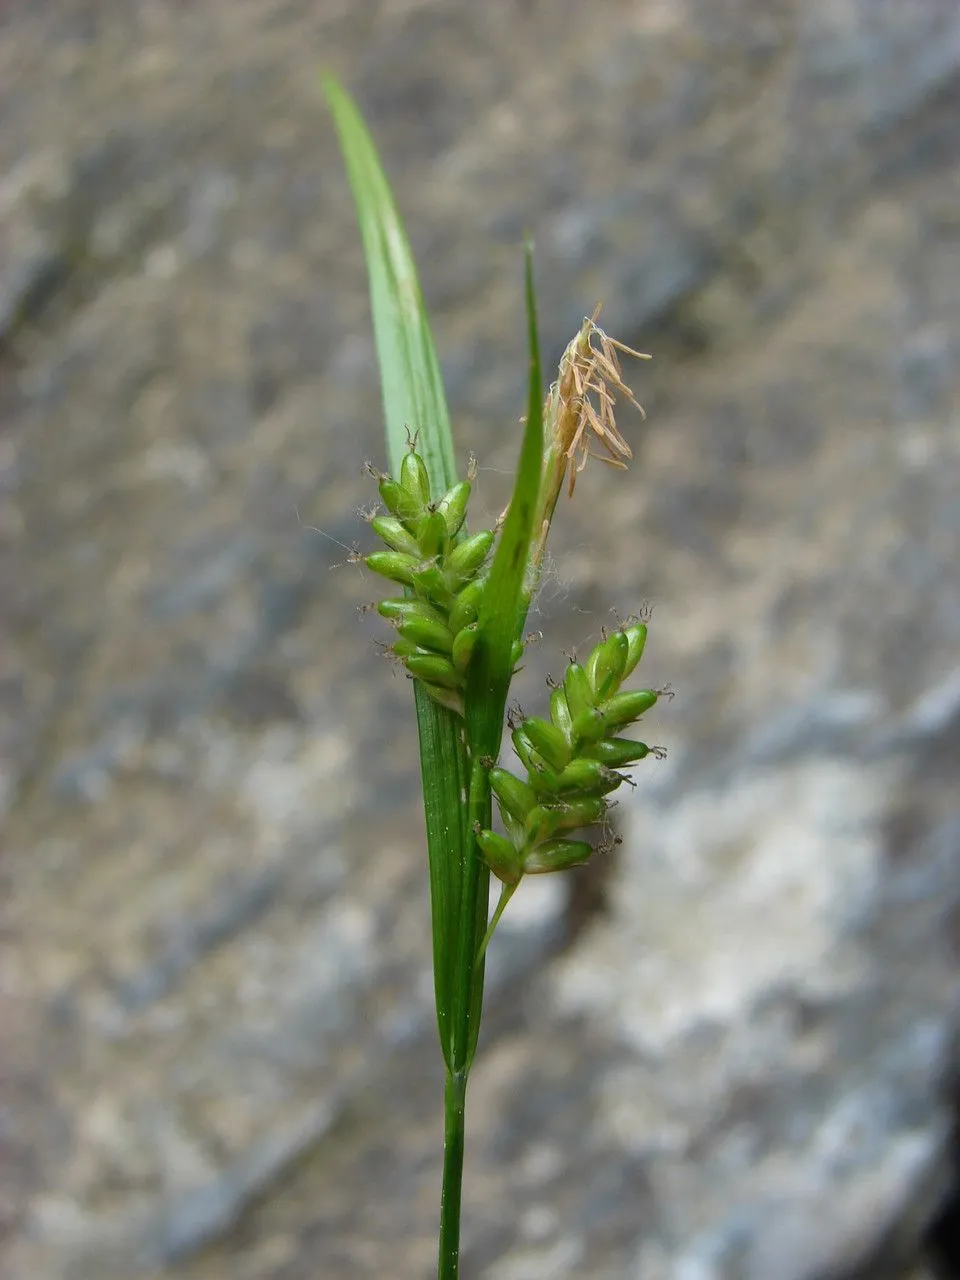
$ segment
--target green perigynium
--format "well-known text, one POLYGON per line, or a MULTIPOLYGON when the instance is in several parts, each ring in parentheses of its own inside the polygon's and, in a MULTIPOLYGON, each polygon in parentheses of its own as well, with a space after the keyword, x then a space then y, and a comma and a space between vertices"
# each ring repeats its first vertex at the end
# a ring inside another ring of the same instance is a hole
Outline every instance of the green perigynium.
POLYGON ((586 862, 594 850, 588 841, 567 838, 579 828, 603 823, 608 807, 607 797, 628 779, 618 770, 651 754, 661 756, 663 749, 617 735, 655 705, 661 693, 653 689, 621 691, 621 685, 637 666, 646 641, 647 622, 636 620, 605 636, 592 650, 585 664, 570 661, 562 683, 552 686, 549 719, 523 718, 511 730, 514 747, 527 776, 523 780, 497 765, 490 769, 490 780, 506 835, 502 836, 489 829, 479 829, 476 836, 482 856, 493 873, 511 890, 525 874, 542 874, 586 862))
MULTIPOLYGON (((390 515, 370 515, 368 524, 388 549, 367 555, 363 562, 375 573, 409 589, 410 595, 385 599, 377 604, 377 611, 395 626, 398 638, 389 649, 435 702, 463 715, 467 671, 476 645, 476 626, 483 595, 483 572, 495 541, 495 529, 466 533, 465 524, 475 466, 469 466, 467 479, 455 482, 438 500, 433 501, 428 473, 412 437, 397 479, 368 469, 377 478, 380 497, 390 515)), ((514 664, 522 657, 522 643, 514 644, 514 664)))

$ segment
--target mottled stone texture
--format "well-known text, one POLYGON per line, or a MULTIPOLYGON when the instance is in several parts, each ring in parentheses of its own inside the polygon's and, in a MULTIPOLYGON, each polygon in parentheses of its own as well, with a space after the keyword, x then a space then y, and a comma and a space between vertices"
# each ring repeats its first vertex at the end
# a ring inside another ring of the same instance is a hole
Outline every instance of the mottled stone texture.
POLYGON ((488 1026, 473 1085, 463 1272, 487 1280, 828 1280, 919 1275, 918 1240, 947 1190, 960 888, 960 186, 960 10, 954 0, 603 0, 581 3, 207 0, 203 3, 7 0, 0 23, 0 789, 5 818, 0 876, 0 1272, 49 1280, 131 1280, 165 1266, 186 1280, 426 1277, 432 1270, 439 1167, 439 1070, 431 1005, 426 895, 409 686, 375 655, 376 627, 353 612, 377 588, 345 562, 370 491, 360 463, 381 458, 378 397, 358 235, 316 74, 321 63, 343 75, 373 122, 422 266, 462 449, 481 458, 480 508, 493 514, 506 496, 525 378, 519 239, 535 233, 546 357, 552 361, 599 298, 610 330, 657 357, 632 373, 650 422, 620 421, 637 450, 631 472, 588 471, 560 522, 520 696, 532 711, 562 653, 647 599, 657 606, 645 672, 676 689, 649 731, 671 751, 620 808, 623 846, 587 875, 521 892, 492 953, 488 1026))

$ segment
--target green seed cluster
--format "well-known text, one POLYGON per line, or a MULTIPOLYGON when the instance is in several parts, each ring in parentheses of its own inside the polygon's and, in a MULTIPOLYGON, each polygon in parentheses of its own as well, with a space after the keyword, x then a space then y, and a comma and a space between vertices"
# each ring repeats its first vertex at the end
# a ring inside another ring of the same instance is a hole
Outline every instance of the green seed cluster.
MULTIPOLYGON (((463 530, 472 486, 468 479, 454 484, 437 502, 432 502, 428 472, 413 446, 402 461, 398 480, 385 475, 378 476, 380 497, 389 514, 370 518, 371 527, 389 549, 368 554, 364 562, 372 571, 408 589, 406 595, 380 601, 376 610, 394 625, 399 636, 391 649, 433 700, 462 714, 466 675, 477 638, 476 626, 484 585, 483 570, 496 535, 490 530, 468 534, 463 530)), ((518 646, 513 659, 518 661, 523 649, 518 646)))
POLYGON ((652 689, 622 692, 620 686, 638 664, 646 642, 647 624, 638 620, 606 636, 591 652, 585 664, 570 662, 562 683, 551 688, 550 720, 527 718, 513 730, 513 743, 528 776, 525 781, 497 766, 490 768, 490 786, 497 799, 506 835, 479 829, 476 836, 483 857, 495 875, 507 885, 515 885, 525 875, 561 870, 585 862, 594 850, 587 841, 568 838, 576 829, 602 822, 607 810, 607 797, 627 779, 618 770, 653 754, 661 757, 663 750, 617 735, 654 706, 661 694, 652 689))

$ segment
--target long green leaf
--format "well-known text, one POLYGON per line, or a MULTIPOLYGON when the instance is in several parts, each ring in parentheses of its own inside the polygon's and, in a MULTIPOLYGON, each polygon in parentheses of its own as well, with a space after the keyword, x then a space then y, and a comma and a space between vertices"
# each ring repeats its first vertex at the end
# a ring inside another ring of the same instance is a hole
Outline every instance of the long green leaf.
POLYGON ((440 494, 457 481, 452 434, 440 369, 412 253, 390 187, 371 136, 354 101, 333 77, 323 77, 323 86, 335 120, 355 202, 369 276, 372 315, 379 361, 390 470, 395 476, 407 447, 407 433, 419 433, 418 451, 426 462, 433 490, 440 494))
POLYGON ((543 456, 543 396, 531 245, 525 245, 525 290, 528 325, 529 375, 526 423, 513 494, 486 585, 478 621, 477 656, 472 664, 467 693, 468 734, 473 747, 495 754, 499 749, 504 713, 513 667, 511 649, 523 630, 527 606, 523 590, 540 487, 543 456))
MULTIPOLYGON (((425 459, 434 494, 442 493, 457 480, 449 416, 437 357, 411 251, 373 140, 353 100, 333 78, 323 77, 323 86, 336 123, 357 211, 369 276, 371 306, 381 379, 390 471, 396 475, 408 446, 408 433, 418 433, 418 452, 425 459)), ((434 978, 440 1041, 448 1069, 454 1071, 454 976, 459 954, 458 935, 465 876, 472 860, 472 838, 467 842, 462 798, 469 783, 468 757, 462 720, 430 700, 414 681, 427 838, 434 950, 434 978)))
POLYGON ((473 848, 475 826, 490 827, 491 805, 487 766, 483 762, 499 756, 506 703, 513 670, 512 647, 523 631, 528 604, 524 584, 538 503, 543 455, 543 397, 531 244, 526 244, 525 287, 528 324, 529 372, 527 415, 514 490, 483 595, 475 654, 471 664, 466 695, 466 716, 472 763, 468 828, 464 839, 474 855, 467 859, 459 931, 460 953, 457 969, 458 985, 454 993, 456 1043, 469 1067, 475 1054, 481 1014, 483 962, 474 963, 487 926, 489 871, 473 848), (469 987, 466 975, 472 971, 479 980, 469 987))

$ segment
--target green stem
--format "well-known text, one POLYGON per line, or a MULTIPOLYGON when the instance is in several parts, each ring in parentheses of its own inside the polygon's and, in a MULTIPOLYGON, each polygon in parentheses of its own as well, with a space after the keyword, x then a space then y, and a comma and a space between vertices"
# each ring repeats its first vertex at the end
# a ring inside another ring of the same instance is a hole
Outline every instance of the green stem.
POLYGON ((438 1280, 457 1280, 459 1265, 460 1214, 465 1135, 465 1105, 467 1080, 476 1046, 482 1003, 484 968, 482 960, 477 961, 477 941, 483 931, 487 916, 489 872, 475 849, 474 824, 488 825, 490 818, 490 791, 486 768, 474 764, 471 774, 466 820, 457 943, 457 966, 453 979, 453 1018, 449 1063, 446 1075, 444 1157, 440 1220, 440 1241, 438 1280))
POLYGON ((519 880, 514 884, 504 884, 495 910, 479 948, 475 963, 478 967, 482 963, 489 943, 504 911, 519 884, 519 880))
POLYGON ((457 966, 454 982, 454 1016, 453 1065, 455 1070, 469 1071, 476 1049, 482 1005, 484 970, 482 963, 477 963, 478 945, 486 927, 488 911, 489 870, 477 853, 475 827, 489 827, 491 816, 491 804, 488 770, 479 764, 475 749, 471 757, 471 771, 464 840, 465 848, 465 863, 463 870, 457 952, 457 966))
POLYGON ((438 1270, 438 1280, 458 1280, 459 1266, 461 1200, 465 1129, 465 1106, 467 1079, 467 1071, 451 1072, 446 1073, 445 1094, 444 1156, 441 1201, 438 1270))

